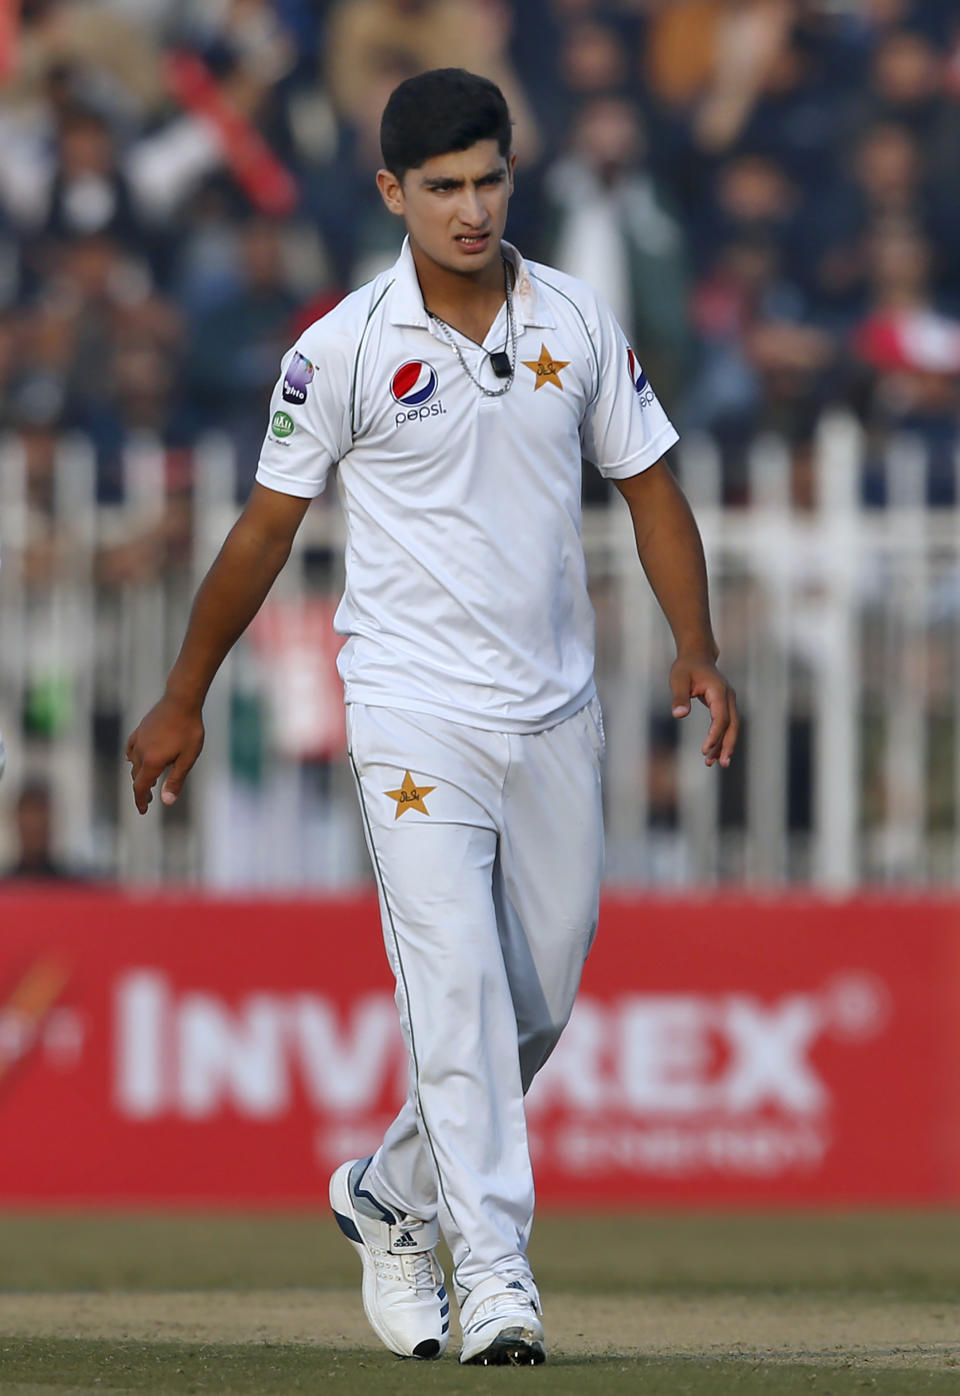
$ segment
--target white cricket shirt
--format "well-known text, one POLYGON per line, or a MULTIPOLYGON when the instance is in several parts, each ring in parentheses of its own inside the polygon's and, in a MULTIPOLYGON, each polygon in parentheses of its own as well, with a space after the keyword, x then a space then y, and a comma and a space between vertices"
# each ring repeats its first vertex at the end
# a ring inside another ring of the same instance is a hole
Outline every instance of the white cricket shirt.
MULTIPOLYGON (((606 478, 628 478, 653 465, 678 438, 611 313, 587 284, 548 267, 526 262, 505 242, 517 275, 513 301, 518 340, 515 382, 502 397, 486 398, 464 372, 453 348, 426 313, 408 242, 393 268, 353 293, 307 330, 284 358, 256 478, 265 487, 302 497, 318 496, 335 464, 347 524, 346 587, 334 623, 347 638, 338 662, 347 700, 428 713, 490 730, 537 731, 555 724, 590 700, 594 693, 594 620, 580 535, 582 458, 592 461, 606 478)), ((462 354, 484 386, 499 387, 487 355, 509 346, 505 305, 482 346, 456 334, 462 354)))

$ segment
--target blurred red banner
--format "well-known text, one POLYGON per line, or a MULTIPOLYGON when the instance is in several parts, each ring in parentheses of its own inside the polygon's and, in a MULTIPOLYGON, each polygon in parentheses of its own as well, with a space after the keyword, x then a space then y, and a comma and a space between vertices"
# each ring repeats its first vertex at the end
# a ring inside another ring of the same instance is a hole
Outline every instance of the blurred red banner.
MULTIPOLYGON (((606 901, 575 1014, 560 1045, 530 1093, 529 1118, 540 1202, 595 1207, 626 1203, 928 1203, 960 1200, 960 906, 948 901, 719 899, 606 901)), ((340 1160, 373 1148, 403 1094, 406 1071, 373 897, 316 902, 211 900, 170 895, 145 898, 94 890, 24 891, 0 891, 0 1204, 95 1204, 312 1205, 325 1202, 328 1173, 340 1160)))
POLYGON ((0 81, 9 80, 17 69, 19 53, 21 10, 21 0, 4 0, 0 5, 0 81))

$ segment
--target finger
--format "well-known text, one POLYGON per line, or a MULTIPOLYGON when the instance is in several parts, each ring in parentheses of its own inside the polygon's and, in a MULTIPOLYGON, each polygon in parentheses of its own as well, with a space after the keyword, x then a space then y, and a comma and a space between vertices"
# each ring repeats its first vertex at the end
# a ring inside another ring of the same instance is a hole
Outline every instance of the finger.
POLYGON ((724 688, 707 688, 703 696, 711 714, 711 724, 701 750, 710 765, 715 758, 729 722, 729 709, 724 688))
POLYGON ((133 787, 135 802, 140 813, 145 813, 148 806, 152 799, 152 790, 163 768, 143 763, 135 777, 133 787))
POLYGON ((691 707, 690 692, 690 681, 689 674, 670 674, 670 684, 672 700, 672 715, 676 718, 682 718, 688 715, 691 707))
POLYGON ((708 749, 702 749, 702 753, 708 766, 714 764, 719 758, 722 748, 722 741, 718 741, 708 749))
POLYGON ((739 729, 739 717, 736 706, 736 699, 735 692, 731 689, 728 695, 730 714, 730 720, 723 741, 719 758, 721 766, 728 767, 731 761, 738 737, 739 729))
POLYGON ((140 814, 145 814, 149 805, 152 801, 152 784, 139 789, 135 789, 134 793, 135 805, 140 814))
POLYGON ((176 781, 171 773, 164 782, 161 788, 160 796, 162 803, 166 806, 172 806, 176 801, 182 788, 184 776, 176 781))
POLYGON ((133 754, 136 742, 137 734, 135 730, 128 738, 125 748, 125 758, 129 761, 133 761, 133 754))
POLYGON ((168 806, 174 804, 182 789, 186 777, 194 762, 194 756, 181 754, 174 763, 161 789, 161 799, 163 804, 168 806))

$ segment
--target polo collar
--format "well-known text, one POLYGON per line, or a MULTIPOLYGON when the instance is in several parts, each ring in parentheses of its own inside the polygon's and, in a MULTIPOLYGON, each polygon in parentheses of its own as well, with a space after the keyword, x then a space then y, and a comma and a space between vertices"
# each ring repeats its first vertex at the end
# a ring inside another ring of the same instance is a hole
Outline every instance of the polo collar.
MULTIPOLYGON (((409 243, 409 237, 405 237, 401 251, 393 270, 394 279, 389 300, 389 320, 391 324, 430 328, 409 243)), ((510 243, 502 241, 502 250, 514 269, 515 277, 514 307, 519 331, 527 327, 556 328, 556 319, 518 250, 510 243)))

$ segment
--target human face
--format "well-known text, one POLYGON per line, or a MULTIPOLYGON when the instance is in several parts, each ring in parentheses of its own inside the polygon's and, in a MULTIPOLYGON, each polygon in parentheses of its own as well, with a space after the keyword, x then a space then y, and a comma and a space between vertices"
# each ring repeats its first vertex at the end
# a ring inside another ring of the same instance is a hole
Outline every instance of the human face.
POLYGON ((495 266, 499 278, 500 244, 506 222, 508 204, 513 188, 514 156, 502 156, 495 139, 480 141, 466 150, 433 157, 419 167, 406 172, 401 183, 386 169, 378 173, 378 185, 387 208, 404 218, 419 269, 446 271, 480 280, 495 266))

